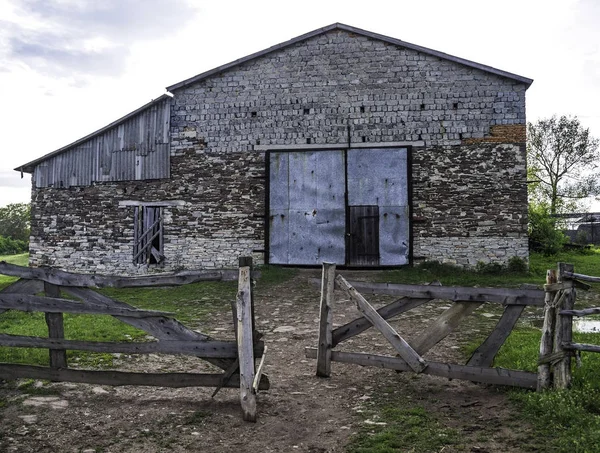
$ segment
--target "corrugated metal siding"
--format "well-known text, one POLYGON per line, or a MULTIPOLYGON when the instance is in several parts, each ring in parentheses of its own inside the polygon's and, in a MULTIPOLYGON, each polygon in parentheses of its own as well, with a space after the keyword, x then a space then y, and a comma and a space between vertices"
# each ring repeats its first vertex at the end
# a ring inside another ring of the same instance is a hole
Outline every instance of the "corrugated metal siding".
POLYGON ((98 181, 117 181, 168 178, 170 174, 170 138, 169 134, 170 112, 170 98, 152 105, 138 114, 74 147, 44 161, 37 165, 34 171, 34 179, 37 187, 55 187, 86 186, 98 181))

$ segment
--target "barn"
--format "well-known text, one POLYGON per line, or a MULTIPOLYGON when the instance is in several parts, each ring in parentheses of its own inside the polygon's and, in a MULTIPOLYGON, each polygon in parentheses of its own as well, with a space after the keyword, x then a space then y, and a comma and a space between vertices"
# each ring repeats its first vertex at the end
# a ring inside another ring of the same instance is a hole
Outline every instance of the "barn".
POLYGON ((15 169, 33 175, 30 264, 99 272, 132 274, 234 266, 238 256, 252 254, 258 262, 282 265, 317 265, 324 261, 359 267, 399 266, 431 259, 471 267, 479 261, 506 263, 511 257, 528 258, 525 138, 525 94, 531 79, 383 35, 337 23, 303 35, 169 86, 166 94, 86 137, 15 169))

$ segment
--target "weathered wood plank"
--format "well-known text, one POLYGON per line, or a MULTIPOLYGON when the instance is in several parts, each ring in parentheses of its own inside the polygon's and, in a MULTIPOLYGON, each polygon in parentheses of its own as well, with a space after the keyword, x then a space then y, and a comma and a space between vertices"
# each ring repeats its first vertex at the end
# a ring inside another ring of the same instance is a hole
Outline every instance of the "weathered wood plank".
POLYGON ((331 373, 332 328, 332 304, 334 300, 335 275, 336 267, 335 263, 323 263, 322 270, 322 279, 320 305, 320 313, 317 364, 316 375, 320 377, 329 377, 331 373))
POLYGON ((575 279, 583 281, 593 282, 597 283, 600 282, 600 277, 594 276, 590 276, 569 271, 565 271, 564 276, 566 278, 575 279))
POLYGON ((424 329, 420 335, 411 342, 411 346, 417 353, 421 355, 428 351, 456 329, 462 320, 478 308, 481 304, 470 302, 455 302, 451 307, 447 309, 429 326, 424 329))
POLYGON ((13 265, 2 261, 0 265, 0 274, 29 279, 36 279, 62 286, 103 288, 108 287, 120 288, 181 285, 204 281, 218 281, 222 279, 222 271, 187 271, 174 274, 159 274, 137 277, 128 277, 73 273, 51 268, 36 268, 13 265))
MULTIPOLYGON (((44 285, 42 281, 36 280, 19 279, 8 286, 0 290, 0 293, 9 294, 13 294, 17 293, 34 295, 43 291, 44 291, 44 285)), ((7 309, 0 309, 0 314, 4 313, 7 309)))
MULTIPOLYGON (((489 384, 513 386, 531 389, 536 389, 537 374, 522 371, 502 369, 502 368, 473 367, 429 361, 428 366, 421 373, 452 379, 458 379, 489 384)), ((411 367, 400 357, 383 356, 370 354, 341 352, 333 350, 332 355, 332 361, 346 363, 390 369, 400 371, 412 371, 411 367)), ((305 348, 305 357, 316 359, 316 348, 305 348)))
MULTIPOLYGON (((101 385, 123 386, 127 385, 154 386, 178 388, 185 387, 214 387, 220 384, 221 374, 179 373, 142 373, 111 371, 98 371, 67 369, 54 369, 46 367, 23 365, 0 364, 0 379, 11 380, 23 378, 41 379, 53 381, 83 383, 101 385)), ((238 388, 240 384, 239 375, 233 375, 225 387, 238 388)), ((270 385, 264 374, 259 386, 259 390, 268 390, 270 385)))
POLYGON ((599 353, 600 351, 600 346, 598 345, 584 344, 568 342, 569 343, 563 343, 563 349, 572 351, 574 350, 592 352, 599 353))
MULTIPOLYGON (((0 334, 0 345, 8 347, 41 348, 77 350, 96 352, 136 354, 145 354, 158 353, 191 355, 201 358, 237 358, 237 345, 231 341, 196 341, 164 340, 157 342, 96 342, 37 337, 0 334)), ((255 345, 254 352, 258 355, 262 354, 264 347, 264 342, 260 342, 255 345)))
MULTIPOLYGON (((191 330, 173 318, 161 317, 136 318, 115 316, 115 318, 127 324, 145 331, 160 340, 176 340, 207 341, 214 340, 210 336, 191 330)), ((128 309, 133 309, 135 308, 123 302, 114 300, 106 296, 100 294, 90 289, 82 288, 62 288, 66 293, 91 303, 104 305, 108 307, 128 309)), ((227 359, 216 359, 206 358, 207 361, 224 370, 230 369, 229 368, 235 360, 227 359)))
POLYGON ((561 310, 558 315, 567 316, 573 316, 580 317, 590 315, 600 314, 600 307, 595 307, 586 309, 578 310, 561 310))
POLYGON ((413 371, 417 372, 421 372, 427 367, 427 363, 420 356, 377 312, 356 289, 351 286, 340 274, 335 279, 336 284, 347 293, 350 298, 356 303, 358 308, 363 314, 382 334, 398 352, 403 359, 407 362, 413 371))
POLYGON ((62 313, 91 314, 96 314, 138 318, 162 316, 172 316, 173 313, 149 310, 144 310, 133 308, 116 308, 95 304, 88 302, 81 303, 66 299, 20 294, 2 294, 0 296, 0 308, 29 312, 62 313))
POLYGON ((254 393, 257 393, 259 389, 259 386, 263 371, 264 367, 265 359, 267 351, 267 347, 265 344, 264 349, 262 352, 262 356, 258 366, 256 372, 253 382, 252 387, 254 393))
MULTIPOLYGON (((62 310, 56 313, 49 312, 48 310, 43 310, 45 313, 45 319, 48 329, 48 334, 49 338, 59 340, 64 339, 64 327, 62 310)), ((67 360, 66 351, 61 348, 60 349, 52 348, 49 351, 49 363, 51 368, 63 368, 67 367, 67 360)), ((60 297, 60 287, 44 281, 44 291, 49 301, 55 301, 60 299, 54 299, 60 297)), ((33 298, 37 296, 21 295, 7 295, 2 296, 4 297, 26 297, 33 298)), ((5 309, 9 307, 1 307, 5 309)))
POLYGON ((44 291, 44 285, 42 281, 38 280, 19 279, 11 284, 0 291, 0 293, 7 294, 17 294, 15 293, 34 295, 40 293, 44 291))
POLYGON ((349 282, 355 289, 363 294, 382 294, 408 297, 413 298, 438 299, 469 302, 486 302, 499 303, 507 305, 523 305, 544 306, 544 293, 542 290, 528 289, 490 288, 458 287, 419 285, 412 285, 381 283, 349 282))
POLYGON ((525 308, 523 305, 512 305, 505 308, 502 316, 489 336, 474 352, 467 363, 467 366, 482 367, 487 367, 491 366, 496 355, 510 334, 525 308))
MULTIPOLYGON (((365 317, 360 317, 333 330, 332 333, 332 348, 344 341, 365 331, 373 326, 365 317)), ((378 309, 377 312, 383 319, 389 319, 431 301, 430 299, 422 299, 406 298, 404 297, 378 309)))
MULTIPOLYGON (((556 293, 548 291, 545 295, 544 321, 543 322, 541 339, 540 344, 540 348, 539 361, 552 352, 553 344, 553 333, 555 318, 555 311, 552 303, 556 293)), ((541 363, 538 367, 538 375, 537 390, 540 391, 549 388, 552 380, 551 369, 550 364, 546 363, 541 363)), ((546 277, 546 284, 552 284, 557 282, 557 275, 555 270, 547 270, 546 277)))
POLYGON ((246 421, 256 422, 256 395, 252 389, 255 373, 254 355, 252 346, 253 342, 252 308, 251 305, 251 289, 250 274, 251 268, 248 264, 247 257, 241 257, 240 263, 238 283, 237 304, 237 333, 238 353, 240 369, 240 399, 243 415, 243 419, 246 421))
MULTIPOLYGON (((574 307, 576 292, 575 287, 563 290, 564 298, 556 307, 553 352, 563 352, 562 343, 572 343, 572 317, 559 316, 560 311, 571 311, 574 307)), ((555 364, 554 369, 554 388, 563 389, 570 387, 571 383, 571 358, 570 354, 566 354, 562 360, 555 364)), ((558 275, 559 283, 564 282, 565 276, 565 272, 573 272, 575 266, 565 263, 558 263, 558 275)))

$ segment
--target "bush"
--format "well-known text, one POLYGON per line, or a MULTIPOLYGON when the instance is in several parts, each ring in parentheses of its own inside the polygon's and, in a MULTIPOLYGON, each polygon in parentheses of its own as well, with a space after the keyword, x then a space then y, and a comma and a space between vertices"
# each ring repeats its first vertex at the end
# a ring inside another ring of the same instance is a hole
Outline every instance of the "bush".
POLYGON ((9 255, 23 253, 28 251, 28 242, 21 240, 16 240, 6 237, 0 236, 0 255, 9 255))
POLYGON ((568 241, 564 233, 558 227, 556 218, 551 217, 548 207, 543 204, 530 204, 528 209, 529 219, 529 225, 528 229, 530 244, 532 249, 540 252, 546 255, 552 255, 557 253, 563 249, 563 245, 568 241))

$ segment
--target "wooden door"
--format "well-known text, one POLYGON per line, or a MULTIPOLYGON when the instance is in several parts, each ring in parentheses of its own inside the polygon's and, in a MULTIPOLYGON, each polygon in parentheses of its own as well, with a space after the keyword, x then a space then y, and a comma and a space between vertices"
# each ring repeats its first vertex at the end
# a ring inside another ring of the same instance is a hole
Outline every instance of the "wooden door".
POLYGON ((347 249, 348 250, 347 261, 347 265, 364 266, 376 266, 380 264, 379 241, 379 207, 376 205, 368 205, 366 206, 349 206, 349 225, 347 249))

